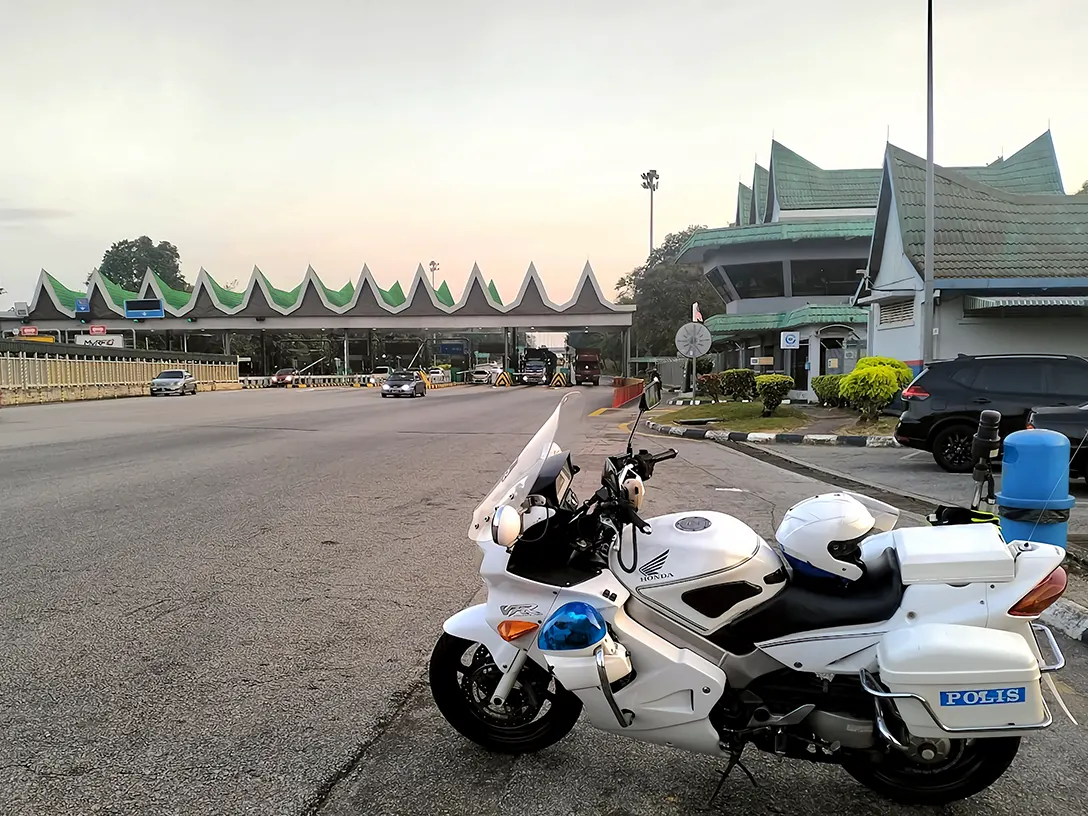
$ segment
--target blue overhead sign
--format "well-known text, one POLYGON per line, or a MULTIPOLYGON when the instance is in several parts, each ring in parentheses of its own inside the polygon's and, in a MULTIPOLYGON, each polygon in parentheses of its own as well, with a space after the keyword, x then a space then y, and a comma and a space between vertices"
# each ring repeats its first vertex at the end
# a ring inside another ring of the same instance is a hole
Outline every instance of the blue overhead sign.
POLYGON ((89 298, 85 297, 77 297, 75 300, 75 307, 74 311, 77 313, 90 313, 90 305, 89 298))
POLYGON ((465 351, 465 347, 463 342, 443 342, 439 344, 439 354, 452 356, 463 355, 465 351))
POLYGON ((126 318, 137 319, 164 318, 165 315, 161 299, 138 299, 124 301, 124 313, 126 318))

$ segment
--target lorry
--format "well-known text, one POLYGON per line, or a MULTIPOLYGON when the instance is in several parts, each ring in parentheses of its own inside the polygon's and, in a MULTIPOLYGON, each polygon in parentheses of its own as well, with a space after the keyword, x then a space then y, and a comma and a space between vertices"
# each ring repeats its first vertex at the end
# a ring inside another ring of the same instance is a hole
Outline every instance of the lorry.
POLYGON ((572 378, 576 385, 588 384, 594 386, 598 386, 600 382, 601 370, 601 350, 596 348, 583 348, 575 350, 574 356, 572 378))
POLYGON ((521 376, 522 382, 528 385, 548 385, 554 375, 558 362, 557 356, 546 348, 533 349, 528 347, 524 353, 524 362, 521 376))

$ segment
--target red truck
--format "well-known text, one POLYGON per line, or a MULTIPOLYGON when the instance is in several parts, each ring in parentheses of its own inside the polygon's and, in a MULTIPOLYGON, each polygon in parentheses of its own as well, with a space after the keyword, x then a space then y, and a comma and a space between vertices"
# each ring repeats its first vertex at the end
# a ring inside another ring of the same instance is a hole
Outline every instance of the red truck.
POLYGON ((576 385, 589 384, 595 386, 599 385, 601 373, 601 353, 599 349, 585 348, 576 350, 573 367, 573 378, 576 385))

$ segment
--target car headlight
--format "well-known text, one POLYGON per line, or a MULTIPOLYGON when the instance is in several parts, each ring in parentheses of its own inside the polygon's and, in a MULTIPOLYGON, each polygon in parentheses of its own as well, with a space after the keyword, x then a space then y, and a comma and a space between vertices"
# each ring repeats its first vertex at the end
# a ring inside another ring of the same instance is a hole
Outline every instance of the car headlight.
POLYGON ((401 390, 406 391, 410 391, 414 388, 411 384, 407 384, 402 386, 401 385, 401 390))
POLYGON ((384 383, 382 386, 383 390, 389 390, 391 386, 387 383, 384 383))

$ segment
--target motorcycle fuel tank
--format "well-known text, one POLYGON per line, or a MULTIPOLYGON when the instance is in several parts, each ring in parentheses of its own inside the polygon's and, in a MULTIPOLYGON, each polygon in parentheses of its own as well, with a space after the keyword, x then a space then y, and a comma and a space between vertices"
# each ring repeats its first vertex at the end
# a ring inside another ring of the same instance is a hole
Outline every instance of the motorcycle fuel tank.
POLYGON ((609 557, 611 570, 636 599, 689 628, 704 634, 715 631, 749 610, 768 601, 786 587, 787 572, 776 551, 747 525, 732 516, 712 511, 692 511, 646 519, 653 531, 650 535, 634 532, 637 542, 637 561, 632 568, 634 550, 631 526, 625 526, 619 549, 613 547, 609 557))

